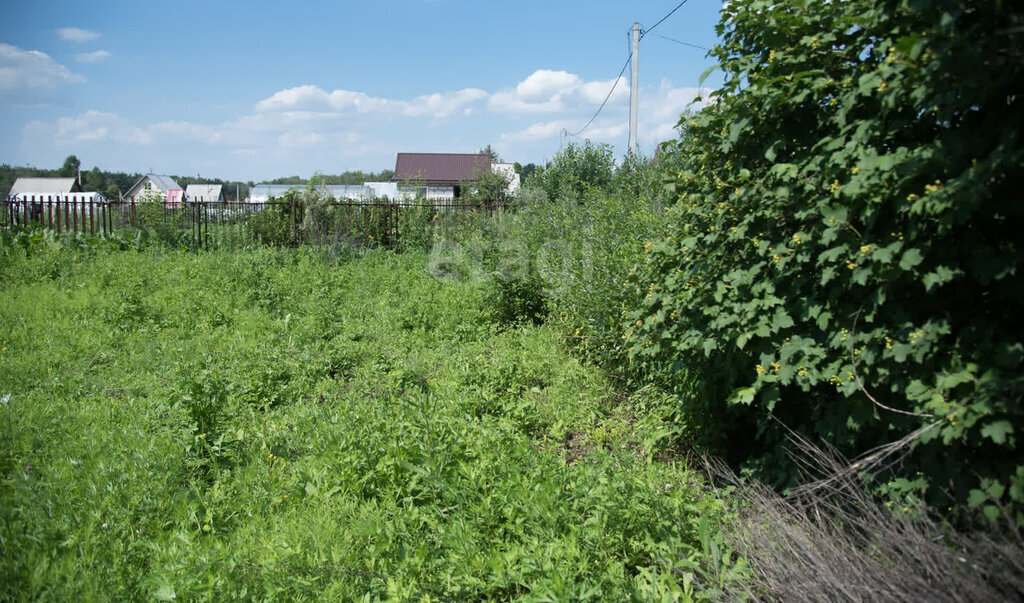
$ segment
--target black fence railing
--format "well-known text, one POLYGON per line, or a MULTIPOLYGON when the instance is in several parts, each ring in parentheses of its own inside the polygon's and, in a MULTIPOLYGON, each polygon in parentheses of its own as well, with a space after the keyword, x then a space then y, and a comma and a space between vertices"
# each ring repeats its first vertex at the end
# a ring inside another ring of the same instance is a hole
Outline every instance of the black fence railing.
POLYGON ((25 200, 14 197, 0 202, 0 228, 40 227, 62 232, 97 234, 142 230, 166 243, 197 248, 236 248, 254 245, 286 246, 311 245, 342 245, 399 248, 427 247, 436 238, 447 238, 506 211, 505 204, 471 204, 447 201, 329 201, 311 204, 285 200, 256 203, 234 202, 184 202, 170 205, 159 202, 107 201, 101 197, 87 198, 55 195, 25 200))

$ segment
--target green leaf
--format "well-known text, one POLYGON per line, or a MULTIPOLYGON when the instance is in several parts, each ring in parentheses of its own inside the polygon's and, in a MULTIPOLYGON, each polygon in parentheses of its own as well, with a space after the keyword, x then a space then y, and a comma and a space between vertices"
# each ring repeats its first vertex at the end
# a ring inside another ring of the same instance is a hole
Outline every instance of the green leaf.
POLYGON ((738 404, 749 405, 753 402, 756 392, 756 388, 752 387, 745 387, 734 390, 727 400, 731 404, 738 404))
POLYGON ((981 430, 982 436, 990 439, 997 444, 1002 444, 1006 443, 1007 435, 1014 432, 1012 424, 1006 420, 1002 420, 987 424, 981 430))
POLYGON ((969 493, 967 503, 970 508, 976 508, 988 500, 988 495, 983 490, 977 489, 972 489, 969 493))
POLYGON ((920 250, 916 248, 906 250, 903 255, 900 261, 899 266, 902 270, 907 271, 911 270, 922 262, 923 258, 920 250))
POLYGON ((777 332, 782 329, 788 328, 793 326, 794 322, 791 317, 787 314, 783 308, 777 306, 772 322, 772 331, 777 332))

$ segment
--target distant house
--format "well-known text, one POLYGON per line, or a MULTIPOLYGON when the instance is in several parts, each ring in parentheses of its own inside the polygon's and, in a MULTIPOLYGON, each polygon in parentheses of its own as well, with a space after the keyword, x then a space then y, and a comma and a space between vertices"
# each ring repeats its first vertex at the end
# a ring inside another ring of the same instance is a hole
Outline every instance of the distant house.
POLYGON ((181 203, 184 196, 184 189, 169 176, 150 173, 144 176, 129 189, 124 198, 130 201, 163 201, 166 207, 178 207, 181 203))
MULTIPOLYGON (((364 185, 321 185, 317 188, 321 193, 340 201, 353 201, 364 202, 374 197, 374 191, 371 187, 364 185)), ((267 203, 271 197, 278 199, 283 198, 289 190, 294 189, 298 191, 306 189, 309 185, 301 184, 292 185, 288 184, 269 184, 261 183, 249 188, 248 203, 267 203)))
POLYGON ((211 203, 216 203, 223 202, 222 185, 216 184, 189 184, 185 190, 184 196, 187 201, 211 203))
POLYGON ((399 191, 399 183, 395 182, 365 182, 364 185, 370 189, 372 198, 382 200, 397 200, 401 198, 399 191))
POLYGON ((48 220, 51 226, 55 219, 60 223, 62 212, 70 228, 69 211, 75 215, 76 225, 79 215, 84 220, 96 207, 96 203, 104 203, 106 200, 103 194, 98 192, 81 192, 76 178, 18 178, 12 186, 8 194, 9 210, 13 212, 12 217, 16 220, 35 221, 41 223, 48 220))
POLYGON ((461 184, 474 180, 482 174, 491 170, 491 156, 487 154, 417 153, 398 153, 393 181, 399 183, 399 191, 403 197, 422 197, 433 200, 449 201, 461 196, 461 184))
POLYGON ((28 178, 24 177, 16 179, 8 194, 10 198, 17 197, 24 200, 29 196, 43 197, 48 196, 67 195, 80 190, 76 179, 72 177, 64 178, 28 178))

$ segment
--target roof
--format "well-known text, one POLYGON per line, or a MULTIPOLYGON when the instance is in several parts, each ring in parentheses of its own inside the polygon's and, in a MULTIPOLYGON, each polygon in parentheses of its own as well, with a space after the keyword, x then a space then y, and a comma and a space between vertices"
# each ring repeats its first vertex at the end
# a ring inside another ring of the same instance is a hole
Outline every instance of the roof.
POLYGON ((11 188, 8 194, 11 196, 27 193, 62 194, 71 193, 77 179, 72 177, 64 178, 28 178, 22 177, 17 179, 11 188))
POLYGON ((415 180, 427 183, 445 183, 456 184, 460 182, 474 180, 480 172, 489 171, 491 167, 491 156, 487 154, 414 153, 398 153, 396 161, 395 173, 392 180, 397 181, 415 180))
POLYGON ((165 192, 177 189, 182 189, 182 187, 172 178, 170 176, 153 174, 148 174, 149 179, 153 182, 153 184, 165 192))
POLYGON ((222 190, 222 185, 216 184, 188 184, 185 190, 185 195, 188 200, 203 201, 216 201, 220 199, 222 190))
POLYGON ((172 190, 182 190, 181 186, 169 176, 153 174, 152 173, 144 176, 137 181, 128 191, 124 196, 127 197, 132 197, 137 190, 147 179, 152 182, 155 187, 166 193, 172 190))

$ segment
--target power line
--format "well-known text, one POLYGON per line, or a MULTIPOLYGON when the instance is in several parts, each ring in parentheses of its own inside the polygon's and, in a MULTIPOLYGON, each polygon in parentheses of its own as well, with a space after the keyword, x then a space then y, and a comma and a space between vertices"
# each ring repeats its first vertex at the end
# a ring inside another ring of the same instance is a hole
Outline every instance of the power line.
POLYGON ((660 35, 656 36, 668 41, 674 42, 678 44, 695 48, 707 51, 712 50, 709 48, 690 43, 685 42, 668 37, 660 35))
POLYGON ((616 77, 614 82, 608 94, 592 118, 588 121, 586 125, 578 131, 568 135, 575 137, 587 129, 593 122, 599 114, 610 98, 627 67, 628 67, 632 58, 632 52, 630 52, 620 72, 616 77))
POLYGON ((671 11, 659 20, 655 25, 648 29, 641 32, 641 39, 648 33, 653 30, 659 25, 667 19, 686 3, 688 2, 688 0, 684 0, 671 11))
MULTIPOLYGON (((588 128, 600 113, 613 93, 618 83, 626 69, 629 65, 633 55, 631 50, 629 55, 614 82, 608 94, 595 113, 585 126, 575 133, 568 134, 569 136, 576 137, 588 128)), ((639 40, 642 40, 644 36, 666 20, 680 8, 689 1, 684 0, 663 17, 650 28, 646 30, 641 31, 639 40)))

